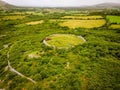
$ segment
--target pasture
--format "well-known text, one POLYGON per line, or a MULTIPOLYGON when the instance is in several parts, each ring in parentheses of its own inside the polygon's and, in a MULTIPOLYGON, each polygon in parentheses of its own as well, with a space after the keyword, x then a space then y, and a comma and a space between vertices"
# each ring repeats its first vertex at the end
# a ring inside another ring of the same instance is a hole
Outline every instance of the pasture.
POLYGON ((113 23, 120 24, 120 16, 107 15, 106 18, 110 23, 113 23))
POLYGON ((108 27, 111 29, 120 29, 120 23, 119 25, 113 24, 108 27))
POLYGON ((27 25, 35 25, 40 24, 44 22, 43 20, 39 20, 41 21, 36 21, 24 23, 27 25))
POLYGON ((23 27, 27 25, 36 25, 41 24, 45 21, 41 20, 40 21, 36 21, 28 22, 16 25, 14 26, 17 27, 23 27))
POLYGON ((73 16, 86 16, 90 14, 85 13, 77 13, 72 15, 73 16))
POLYGON ((57 12, 58 13, 62 13, 66 10, 61 9, 57 9, 53 8, 51 9, 47 8, 49 9, 44 9, 45 12, 53 13, 57 12))
MULTIPOLYGON (((103 17, 101 16, 82 16, 80 15, 79 17, 79 13, 78 15, 72 16, 65 16, 60 18, 65 19, 80 19, 84 20, 93 19, 91 20, 98 19, 103 19, 103 17)), ((83 13, 83 15, 84 15, 84 14, 83 13)))
POLYGON ((71 34, 54 34, 52 35, 51 35, 46 38, 45 39, 46 44, 51 47, 54 47, 62 49, 63 48, 70 48, 83 43, 86 41, 80 36, 76 36, 71 34))
POLYGON ((1 19, 4 20, 14 20, 19 19, 23 19, 27 16, 21 16, 17 15, 15 16, 5 16, 1 19))
POLYGON ((105 25, 106 21, 103 19, 99 20, 67 20, 61 23, 60 22, 60 26, 64 26, 62 27, 66 26, 70 28, 80 28, 78 27, 83 28, 95 28, 100 27, 104 25, 105 25))
POLYGON ((43 13, 39 11, 40 12, 28 11, 23 13, 24 14, 26 15, 26 14, 30 15, 34 15, 43 16, 43 13))
POLYGON ((16 11, 16 12, 11 13, 11 15, 35 15, 42 16, 44 14, 42 12, 38 11, 36 12, 32 11, 20 12, 16 11))

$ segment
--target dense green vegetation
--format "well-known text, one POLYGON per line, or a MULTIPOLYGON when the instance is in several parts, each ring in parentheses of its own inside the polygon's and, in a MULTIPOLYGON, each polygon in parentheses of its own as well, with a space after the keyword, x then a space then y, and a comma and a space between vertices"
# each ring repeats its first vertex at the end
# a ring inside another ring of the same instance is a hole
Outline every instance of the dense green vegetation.
POLYGON ((109 21, 111 23, 115 23, 120 24, 120 16, 107 15, 106 17, 109 21))
MULTIPOLYGON (((68 16, 72 14, 80 14, 79 11, 61 10, 64 12, 54 12, 47 9, 16 9, 18 10, 4 11, 0 11, 0 69, 0 89, 11 90, 119 90, 120 88, 120 34, 120 28, 116 29, 116 30, 108 28, 111 22, 111 21, 106 20, 107 23, 103 26, 98 28, 75 28, 73 29, 66 26, 61 28, 58 21, 53 22, 49 22, 49 20, 56 19, 61 19, 61 17, 68 16), (83 36, 87 41, 81 45, 78 45, 72 48, 66 50, 64 49, 55 49, 48 47, 43 44, 43 40, 48 36, 53 34, 73 34, 79 36, 79 35, 83 36), (37 82, 38 83, 34 84, 26 79, 21 77, 7 69, 7 65, 8 65, 7 61, 9 59, 12 67, 21 73, 37 82), (18 15, 22 13, 22 16, 25 16, 24 19, 10 19, 4 20, 3 18, 7 16, 7 18, 12 15, 13 17, 17 14, 18 15), (26 25, 26 23, 31 22, 41 21, 42 20, 45 22, 32 25, 26 25), (34 12, 42 14, 35 14, 34 12), (25 13, 27 12, 33 12, 31 13, 25 13), (9 58, 8 58, 9 53, 9 58)), ((106 17, 106 15, 99 13, 100 16, 106 17)), ((82 11, 84 15, 86 11, 82 11)), ((118 17, 120 16, 115 16, 118 17)))

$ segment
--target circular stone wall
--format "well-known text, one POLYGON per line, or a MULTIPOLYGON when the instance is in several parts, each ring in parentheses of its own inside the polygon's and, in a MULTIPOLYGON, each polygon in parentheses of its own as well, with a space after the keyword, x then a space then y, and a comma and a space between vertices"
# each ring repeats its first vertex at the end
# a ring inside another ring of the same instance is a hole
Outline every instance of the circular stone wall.
POLYGON ((86 41, 82 36, 78 36, 71 34, 55 34, 51 35, 47 37, 43 40, 43 42, 45 45, 50 47, 62 49, 63 47, 63 49, 66 48, 74 47, 74 46, 84 43, 86 41))

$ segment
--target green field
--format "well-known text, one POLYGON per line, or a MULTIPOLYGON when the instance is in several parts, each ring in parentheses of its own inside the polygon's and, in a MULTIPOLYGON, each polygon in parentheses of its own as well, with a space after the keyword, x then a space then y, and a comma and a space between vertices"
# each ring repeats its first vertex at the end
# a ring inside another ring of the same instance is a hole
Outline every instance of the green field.
MULTIPOLYGON (((116 24, 113 25, 111 21, 105 19, 91 20, 65 19, 61 19, 61 17, 68 16, 82 15, 86 14, 86 10, 75 9, 77 10, 71 9, 45 9, 40 9, 19 8, 9 11, 0 11, 1 18, 0 25, 0 90, 119 90, 120 88, 120 29, 113 29, 108 27, 120 27, 116 24), (43 42, 46 38, 48 44, 58 47, 69 47, 70 44, 74 47, 65 49, 63 48, 60 49, 46 46, 43 42), (23 12, 25 17, 19 16, 21 17, 15 17, 15 15, 19 14, 23 12), (86 41, 84 44, 82 39, 77 36, 82 36, 86 41), (33 14, 37 12, 42 13, 42 16, 33 14), (19 74, 15 72, 15 70, 19 72, 19 74), (6 20, 3 19, 6 18, 6 20), (56 35, 58 36, 53 36, 56 35)), ((100 16, 112 18, 113 16, 109 16, 102 13, 100 15, 99 10, 93 10, 100 16)), ((97 16, 96 14, 91 14, 92 11, 87 10, 87 15, 92 17, 97 16)), ((119 16, 114 16, 116 19, 116 23, 119 21, 119 16)), ((108 11, 103 11, 106 12, 108 11)))
POLYGON ((120 24, 120 16, 107 15, 106 18, 110 23, 113 23, 120 24))

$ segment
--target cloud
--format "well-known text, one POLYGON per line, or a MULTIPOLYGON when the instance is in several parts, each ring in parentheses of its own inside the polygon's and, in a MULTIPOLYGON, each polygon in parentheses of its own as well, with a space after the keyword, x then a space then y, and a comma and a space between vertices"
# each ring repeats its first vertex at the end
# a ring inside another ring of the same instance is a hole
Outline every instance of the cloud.
POLYGON ((110 2, 117 2, 118 3, 119 2, 120 4, 120 0, 5 0, 3 1, 7 1, 7 2, 15 5, 24 6, 76 6, 87 5, 91 5, 99 3, 110 2))

